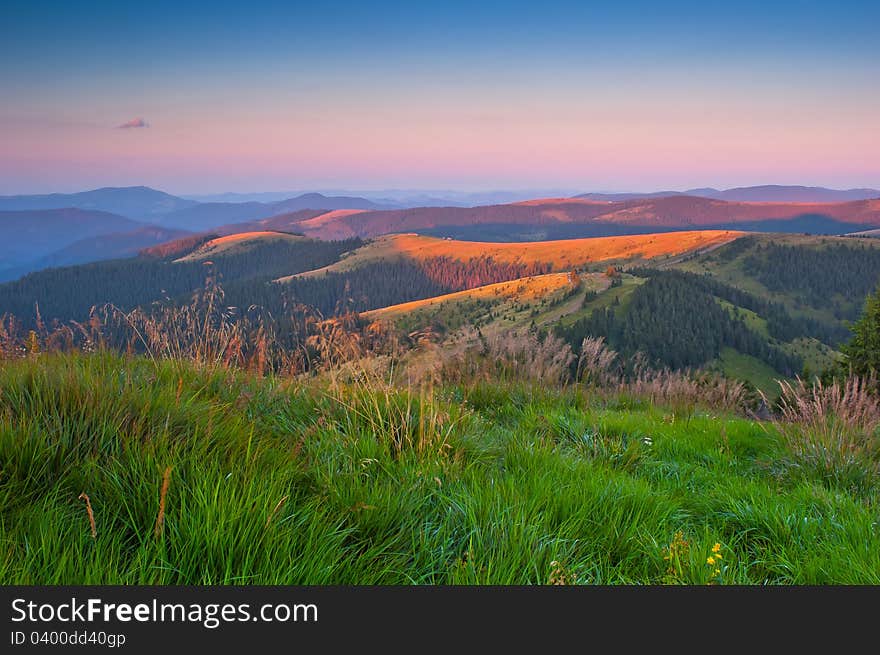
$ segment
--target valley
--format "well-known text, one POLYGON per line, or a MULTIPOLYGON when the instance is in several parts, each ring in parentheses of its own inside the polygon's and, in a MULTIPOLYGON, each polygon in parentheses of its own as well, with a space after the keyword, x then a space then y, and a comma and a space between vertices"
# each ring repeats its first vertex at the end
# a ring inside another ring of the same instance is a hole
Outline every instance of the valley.
MULTIPOLYGON (((321 241, 295 233, 262 230, 189 237, 144 250, 139 257, 43 271, 0 286, 0 314, 14 315, 22 324, 82 322, 107 303, 126 312, 157 303, 184 306, 208 276, 215 276, 236 321, 257 310, 290 348, 309 339, 299 306, 326 318, 351 313, 364 323, 380 323, 403 336, 427 330, 436 341, 460 341, 459 331, 475 328, 482 335, 531 333, 560 336, 577 356, 583 339, 601 338, 629 362, 640 353, 651 367, 713 371, 746 383, 772 396, 778 394, 777 380, 829 370, 840 360, 838 349, 880 273, 880 241, 847 237, 760 234, 729 230, 697 230, 594 238, 511 243, 460 241, 410 233, 386 235, 367 240, 321 241), (785 271, 808 259, 808 268, 788 277, 785 271)), ((332 211, 330 220, 360 216, 362 210, 332 211)))

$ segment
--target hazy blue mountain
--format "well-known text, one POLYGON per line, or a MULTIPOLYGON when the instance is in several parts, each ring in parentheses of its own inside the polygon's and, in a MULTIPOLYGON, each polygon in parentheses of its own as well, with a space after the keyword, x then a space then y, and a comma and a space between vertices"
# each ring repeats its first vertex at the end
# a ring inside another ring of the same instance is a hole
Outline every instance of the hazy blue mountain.
MULTIPOLYGON (((540 189, 476 191, 436 190, 385 190, 374 192, 388 203, 396 204, 402 208, 429 207, 471 207, 504 204, 539 198, 571 197, 572 193, 571 189, 540 189)), ((378 202, 383 202, 373 195, 358 193, 378 202)))
POLYGON ((127 232, 103 234, 78 240, 36 262, 39 268, 65 266, 96 261, 134 256, 142 249, 169 241, 182 238, 191 232, 150 225, 127 232))
POLYGON ((0 196, 0 211, 75 208, 108 212, 133 219, 151 221, 160 216, 192 206, 198 203, 143 186, 133 187, 109 187, 76 193, 62 194, 0 196))
MULTIPOLYGON (((768 185, 736 188, 724 190, 712 197, 723 200, 749 202, 842 202, 880 198, 880 190, 867 188, 862 188, 843 190, 838 190, 820 187, 768 185)), ((699 195, 692 192, 691 195, 699 195)))
POLYGON ((629 193, 627 192, 613 193, 595 192, 580 194, 574 197, 601 202, 620 202, 624 201, 657 198, 686 195, 695 195, 703 197, 713 197, 707 194, 712 191, 717 192, 717 190, 711 189, 703 189, 704 193, 669 191, 647 192, 642 193, 636 192, 629 193))
POLYGON ((787 185, 762 185, 721 190, 710 188, 699 188, 682 191, 663 191, 643 193, 607 193, 601 192, 580 194, 574 197, 592 200, 613 202, 684 195, 738 202, 798 202, 821 203, 842 202, 880 198, 880 190, 868 188, 841 190, 818 187, 787 185))
POLYGON ((275 213, 268 204, 256 202, 232 203, 212 202, 214 203, 202 203, 159 217, 156 222, 164 226, 195 231, 208 229, 222 224, 243 222, 266 217, 275 213))
POLYGON ((296 197, 269 203, 253 202, 201 203, 185 209, 162 216, 156 222, 166 226, 189 230, 204 230, 233 223, 247 222, 306 209, 332 210, 337 209, 352 209, 381 210, 391 208, 359 197, 327 196, 316 193, 308 193, 296 197))
POLYGON ((271 192, 256 192, 250 193, 228 192, 212 194, 186 194, 181 197, 201 203, 235 203, 254 202, 269 203, 282 201, 299 195, 302 192, 292 191, 275 191, 271 192))
POLYGON ((140 249, 185 236, 188 232, 144 224, 110 213, 67 208, 66 209, 0 212, 0 281, 15 279, 27 273, 50 267, 63 266, 136 255, 140 249))
POLYGON ((61 267, 136 256, 142 249, 172 240, 179 239, 189 234, 188 232, 154 226, 146 226, 130 232, 114 233, 81 239, 53 253, 10 268, 0 267, 0 282, 14 280, 29 273, 49 268, 61 267))
POLYGON ((396 208, 387 205, 383 205, 361 197, 343 196, 328 196, 318 193, 308 193, 271 204, 275 214, 287 213, 304 209, 324 209, 328 210, 347 209, 379 210, 396 208))
POLYGON ((0 262, 4 263, 4 268, 35 260, 63 248, 80 239, 116 232, 130 231, 143 227, 143 224, 119 215, 101 211, 93 211, 74 208, 44 210, 0 211, 0 262))
MULTIPOLYGON (((574 191, 570 189, 527 189, 511 191, 460 191, 444 189, 391 189, 369 190, 345 189, 323 189, 317 193, 327 198, 342 197, 354 198, 368 201, 379 207, 389 209, 401 209, 427 206, 434 207, 471 207, 483 205, 508 203, 542 197, 570 197, 574 191)), ((254 193, 226 193, 199 195, 187 195, 183 197, 201 202, 256 202, 271 203, 311 194, 300 192, 258 192, 254 193)), ((373 209, 378 207, 349 206, 336 208, 350 208, 373 209)), ((332 209, 323 206, 317 208, 332 209)))

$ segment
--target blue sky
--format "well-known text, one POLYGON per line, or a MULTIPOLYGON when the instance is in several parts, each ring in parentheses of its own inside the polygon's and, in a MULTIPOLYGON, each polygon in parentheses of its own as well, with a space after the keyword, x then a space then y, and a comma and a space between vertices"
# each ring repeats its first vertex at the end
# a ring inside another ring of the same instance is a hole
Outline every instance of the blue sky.
POLYGON ((835 186, 880 186, 880 41, 876 37, 879 3, 591 3, 443 2, 325 3, 255 2, 161 3, 31 2, 3 7, 4 38, 0 42, 0 79, 5 97, 0 113, 0 193, 37 192, 121 184, 149 184, 180 193, 335 187, 451 187, 475 189, 548 186, 593 189, 635 189, 767 183, 805 183, 835 186), (119 130, 117 126, 141 118, 145 128, 119 130))

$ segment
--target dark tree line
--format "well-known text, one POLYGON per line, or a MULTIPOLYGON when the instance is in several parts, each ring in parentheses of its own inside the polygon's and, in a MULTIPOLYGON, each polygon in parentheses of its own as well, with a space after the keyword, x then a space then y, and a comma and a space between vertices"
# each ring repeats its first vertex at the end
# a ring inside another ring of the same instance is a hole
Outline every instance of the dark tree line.
MULTIPOLYGON (((300 303, 314 308, 327 317, 352 311, 359 312, 408 301, 430 297, 448 292, 449 288, 429 278, 417 263, 409 261, 381 262, 369 264, 351 271, 328 273, 324 275, 294 278, 287 282, 263 287, 261 300, 264 306, 270 307, 279 302, 300 303)), ((242 296, 256 298, 257 290, 242 290, 242 296)), ((240 293, 237 287, 234 294, 240 293)))
POLYGON ((715 296, 690 276, 657 275, 634 290, 625 311, 618 306, 595 310, 588 316, 567 327, 556 329, 576 350, 585 337, 605 337, 610 345, 628 358, 641 351, 651 364, 677 369, 700 366, 719 356, 722 348, 728 346, 764 361, 782 374, 790 375, 801 369, 801 360, 772 345, 718 303, 715 296))
POLYGON ((757 245, 752 254, 742 260, 746 270, 771 291, 797 292, 805 303, 817 308, 836 310, 837 318, 851 320, 857 317, 865 298, 872 292, 880 280, 880 248, 853 241, 852 245, 840 243, 827 244, 820 248, 805 247, 775 244, 757 245), (842 296, 843 303, 835 303, 835 295, 842 296))
POLYGON ((464 262, 445 256, 427 259, 421 262, 420 266, 426 276, 451 291, 463 290, 485 285, 548 273, 552 271, 552 264, 541 262, 516 263, 495 261, 492 257, 481 256, 464 262))
MULTIPOLYGON (((91 308, 109 303, 126 310, 164 300, 188 302, 191 294, 204 284, 209 268, 201 261, 175 263, 169 260, 152 257, 136 257, 61 268, 48 269, 30 274, 16 281, 0 285, 0 314, 15 314, 26 326, 33 324, 37 305, 44 320, 81 321, 88 317, 91 308)), ((213 259, 211 266, 223 285, 231 290, 237 284, 249 281, 256 282, 251 288, 266 286, 271 279, 328 265, 336 261, 342 253, 359 247, 363 243, 359 238, 343 241, 279 241, 263 243, 237 253, 229 253, 213 259)), ((236 299, 246 306, 254 303, 239 295, 236 299)))
POLYGON ((732 242, 720 248, 715 252, 715 256, 720 260, 730 262, 747 251, 755 245, 756 239, 750 236, 745 236, 736 239, 732 242))
POLYGON ((36 326, 37 306, 44 323, 86 320, 92 308, 110 304, 125 311, 159 302, 169 306, 188 304, 209 275, 223 287, 225 307, 233 307, 232 314, 239 316, 259 314, 264 323, 272 327, 279 339, 299 339, 301 318, 306 315, 335 316, 421 299, 478 286, 548 272, 552 265, 541 263, 505 263, 483 256, 464 261, 443 257, 417 261, 378 262, 353 270, 292 279, 284 284, 272 281, 280 277, 316 269, 338 261, 341 254, 364 244, 359 238, 342 241, 281 241, 262 243, 242 251, 224 253, 208 262, 173 262, 182 252, 164 253, 153 251, 145 256, 41 271, 0 286, 0 314, 14 314, 26 329, 36 326))
POLYGON ((752 311, 766 320, 769 334, 779 341, 787 342, 799 337, 812 337, 832 346, 839 344, 848 338, 849 332, 843 325, 837 324, 830 325, 810 317, 793 316, 783 304, 765 299, 725 283, 721 282, 707 274, 699 275, 683 271, 642 268, 631 268, 629 272, 640 277, 663 277, 680 280, 716 297, 727 301, 736 306, 752 311))
POLYGON ((285 293, 288 299, 314 307, 326 316, 347 311, 365 311, 400 303, 424 299, 443 294, 547 272, 551 269, 551 265, 542 263, 512 263, 498 262, 489 257, 474 258, 463 262, 445 256, 419 261, 409 260, 373 263, 351 271, 329 273, 321 276, 296 278, 285 284, 285 293))

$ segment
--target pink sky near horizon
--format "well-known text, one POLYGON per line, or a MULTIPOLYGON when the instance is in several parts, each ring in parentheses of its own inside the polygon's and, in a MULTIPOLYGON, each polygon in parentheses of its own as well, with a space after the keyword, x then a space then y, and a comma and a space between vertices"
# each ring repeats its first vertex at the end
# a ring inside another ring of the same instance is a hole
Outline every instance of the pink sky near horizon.
POLYGON ((42 102, 31 115, 5 115, 0 122, 0 194, 79 190, 87 187, 144 184, 177 193, 339 186, 362 187, 518 187, 544 185, 594 189, 649 189, 772 183, 821 184, 828 186, 880 186, 880 93, 868 89, 858 101, 839 102, 825 90, 755 84, 762 92, 701 80, 672 90, 652 81, 615 85, 601 79, 583 89, 543 83, 530 92, 520 83, 488 88, 470 86, 466 95, 443 83, 397 92, 318 90, 304 97, 288 93, 248 103, 217 92, 198 98, 111 99, 98 108, 80 100, 70 102, 61 118, 42 102), (148 126, 118 130, 119 125, 142 116, 148 126))
POLYGON ((806 184, 838 187, 880 186, 880 41, 876 35, 880 3, 791 0, 708 3, 694 0, 599 2, 419 2, 255 3, 216 2, 90 3, 33 1, 5 6, 6 30, 0 44, 0 194, 72 191, 102 186, 147 185, 180 194, 301 189, 353 188, 654 190, 774 184, 806 184))

